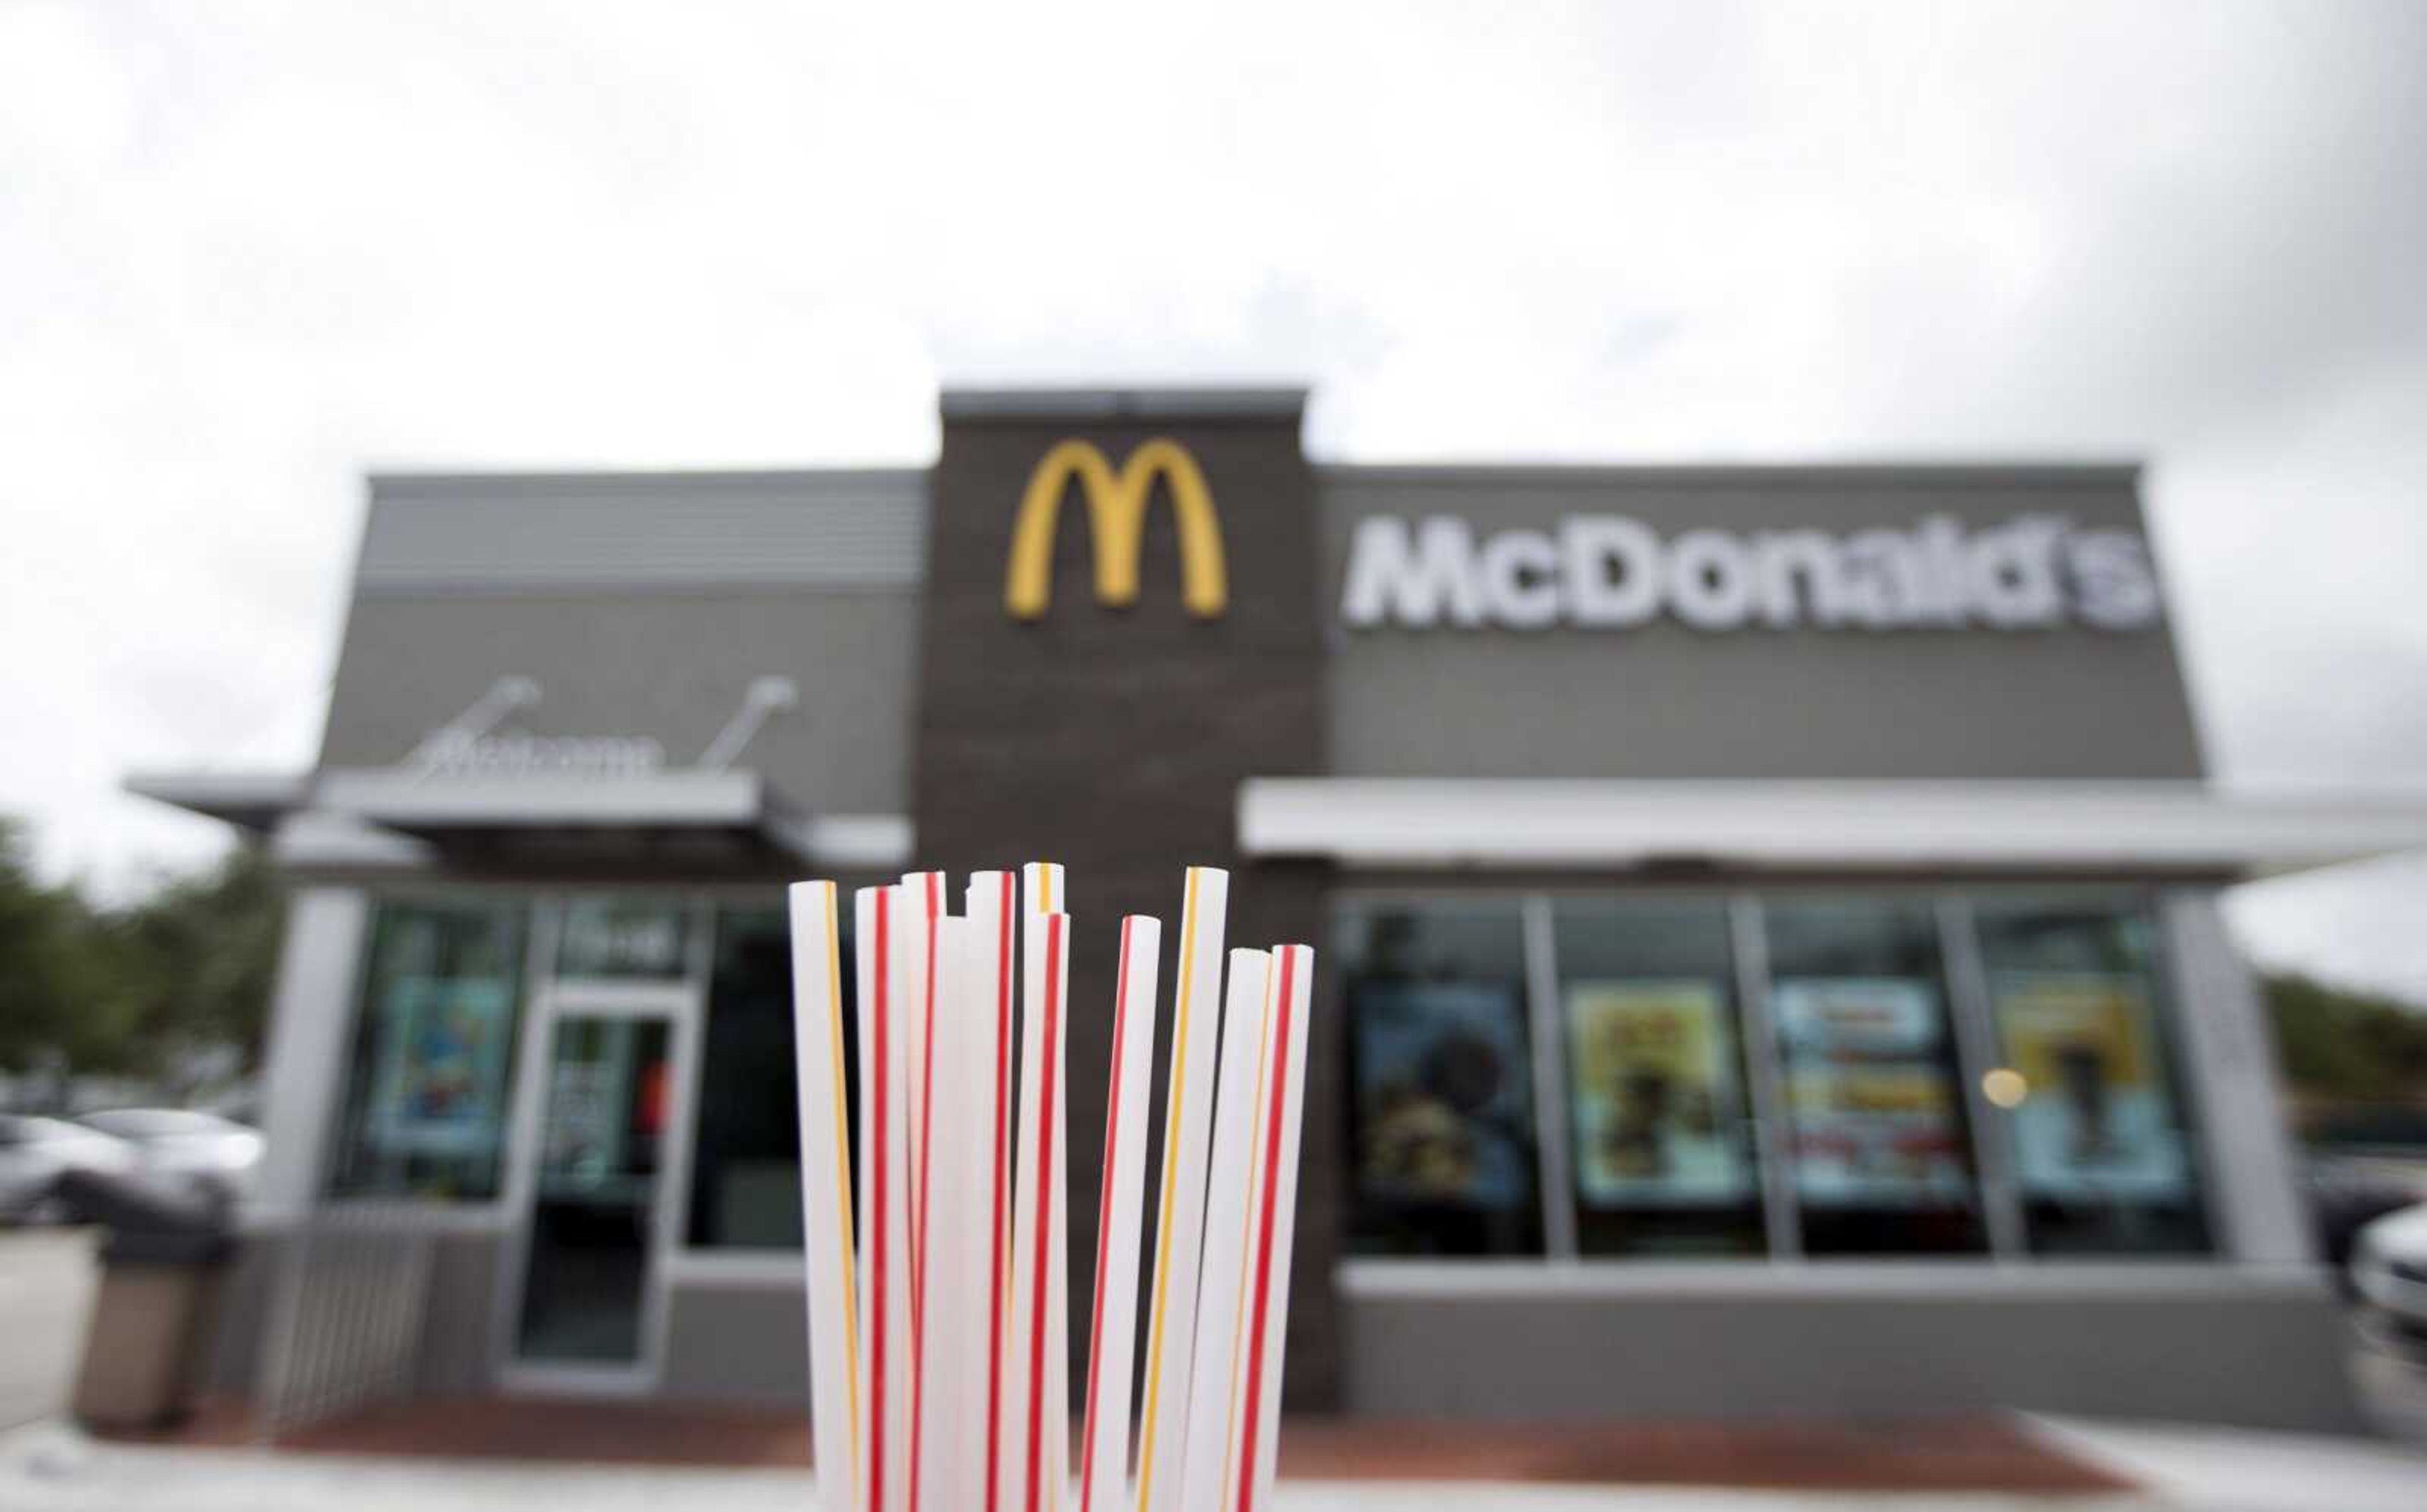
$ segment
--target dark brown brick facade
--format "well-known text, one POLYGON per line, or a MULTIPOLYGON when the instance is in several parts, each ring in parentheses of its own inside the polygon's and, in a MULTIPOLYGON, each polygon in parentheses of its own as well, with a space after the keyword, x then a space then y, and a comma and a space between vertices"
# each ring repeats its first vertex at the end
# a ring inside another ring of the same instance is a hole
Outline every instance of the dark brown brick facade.
MULTIPOLYGON (((1158 396, 1155 415, 1081 413, 1051 395, 1016 407, 957 405, 948 395, 941 456, 933 473, 915 764, 920 864, 962 872, 1049 858, 1067 866, 1077 941, 1071 983, 1069 1117, 1073 1317, 1083 1317, 1092 1270, 1118 918, 1139 912, 1165 920, 1165 1004, 1155 1065, 1168 1063, 1168 994, 1184 864, 1209 864, 1231 870, 1230 944, 1323 943, 1325 871, 1306 865, 1245 867, 1234 851, 1238 785, 1251 775, 1316 774, 1326 771, 1324 659, 1320 623, 1314 481, 1299 444, 1299 400, 1158 396), (1182 607, 1175 514, 1160 483, 1147 515, 1139 603, 1124 610, 1097 603, 1087 511, 1075 483, 1065 497, 1052 560, 1051 610, 1038 621, 1015 621, 1004 609, 1013 521, 1034 467, 1053 445, 1076 437, 1095 442, 1116 468, 1135 446, 1160 435, 1184 444, 1210 481, 1229 567, 1230 609, 1220 619, 1193 619, 1182 607)), ((1340 1033, 1319 976, 1293 1290, 1287 1402, 1297 1410, 1336 1405, 1341 1371, 1331 1276, 1340 1244, 1340 1033)), ((1160 1168, 1160 1137, 1149 1150, 1149 1176, 1160 1168)))

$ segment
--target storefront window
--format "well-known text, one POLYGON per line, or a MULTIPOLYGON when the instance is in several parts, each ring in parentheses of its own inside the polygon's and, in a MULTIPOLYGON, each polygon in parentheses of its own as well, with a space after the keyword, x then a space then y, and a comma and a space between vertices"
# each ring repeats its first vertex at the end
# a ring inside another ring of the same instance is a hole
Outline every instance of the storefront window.
POLYGON ((692 908, 677 900, 590 897, 574 899, 565 905, 555 975, 562 978, 677 980, 685 976, 692 908))
POLYGON ((1804 1250, 1816 1256, 1978 1252, 1985 1242, 1932 908, 1927 901, 1815 900, 1776 902, 1764 906, 1773 1023, 1789 1131, 1790 1161, 1804 1250))
MULTIPOLYGON (((702 1248, 797 1248, 802 1244, 797 1095, 787 915, 781 906, 723 906, 716 913, 687 1230, 689 1244, 702 1248)), ((844 917, 842 981, 852 981, 850 920, 844 917)), ((845 1015, 844 1067, 854 1068, 852 1016, 845 1015)))
POLYGON ((2036 1253, 2199 1252, 2209 1246, 2187 1131, 2159 1028, 2151 922, 2142 909, 2078 901, 1982 902, 1975 913, 2002 1058, 1996 1100, 2011 1107, 2012 1140, 2030 1248, 2036 1253))
POLYGON ((1515 898, 1485 900, 1356 901, 1335 915, 1336 949, 1348 1029, 1355 1201, 1351 1244, 1368 1254, 1539 1255, 1541 1238, 1521 904, 1515 898))
POLYGON ((518 1014, 527 913, 520 905, 502 902, 383 902, 377 912, 330 1187, 334 1194, 412 1195, 462 1200, 490 1199, 497 1191, 518 1014))
POLYGON ((1584 1254, 1662 1256, 1761 1252, 1765 1244, 1759 1183, 1736 1016, 1727 912, 1721 901, 1651 902, 1573 900, 1554 904, 1578 1245, 1584 1254))

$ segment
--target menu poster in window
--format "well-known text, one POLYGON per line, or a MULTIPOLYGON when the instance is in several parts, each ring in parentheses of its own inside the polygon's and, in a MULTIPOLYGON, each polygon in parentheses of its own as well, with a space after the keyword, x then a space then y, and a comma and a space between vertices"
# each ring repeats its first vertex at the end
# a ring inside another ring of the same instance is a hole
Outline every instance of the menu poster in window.
POLYGON ((1739 1102, 1723 999, 1717 984, 1704 980, 1578 982, 1569 987, 1566 1001, 1571 1054, 1577 1191, 1585 1204, 1600 1208, 1733 1205, 1751 1193, 1751 1172, 1736 1130, 1739 1102))
POLYGON ((1944 1017, 1935 985, 1926 980, 1893 978, 1786 978, 1774 983, 1772 1001, 1784 1058, 1797 1185, 1801 1200, 1816 1207, 1941 1206, 1963 1202, 1970 1190, 1953 1087, 1940 1058, 1944 1017))
POLYGON ((542 1146, 542 1169, 550 1175, 593 1179, 619 1163, 621 1133, 617 1114, 623 1099, 622 1067, 610 1061, 560 1061, 553 1066, 542 1146))
POLYGON ((1528 1073, 1522 1000, 1513 984, 1368 982, 1353 985, 1348 995, 1355 1037, 1360 1139, 1359 1179, 1364 1194, 1389 1201, 1509 1211, 1523 1205, 1530 1188, 1528 1073))
POLYGON ((2150 1004, 2141 983, 2135 978, 2086 973, 1999 973, 1993 982, 1997 1018, 2010 1064, 2026 1080, 2027 1097, 2012 1114, 2018 1174, 2027 1193, 2046 1197, 2177 1197, 2190 1187, 2186 1151, 2175 1128, 2145 1034, 2150 1004))
POLYGON ((496 1146, 501 1127, 513 1000, 511 984, 496 981, 404 978, 388 984, 381 1015, 383 1033, 369 1120, 368 1137, 391 1156, 483 1155, 496 1146))

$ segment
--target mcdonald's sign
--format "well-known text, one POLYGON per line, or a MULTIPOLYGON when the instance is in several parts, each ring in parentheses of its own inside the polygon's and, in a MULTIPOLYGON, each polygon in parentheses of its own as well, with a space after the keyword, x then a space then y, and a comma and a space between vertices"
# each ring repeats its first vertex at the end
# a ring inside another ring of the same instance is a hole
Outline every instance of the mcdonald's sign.
POLYGON ((1064 496, 1074 478, 1083 495, 1093 544, 1097 597, 1102 605, 1124 609, 1137 601, 1145 517, 1157 480, 1166 487, 1177 520, 1184 608, 1197 618, 1218 618, 1227 608, 1227 572, 1221 532, 1210 489, 1192 453, 1174 440, 1157 437, 1135 447, 1116 472, 1098 446, 1077 438, 1061 442, 1046 453, 1032 474, 1016 515, 1006 575, 1005 607, 1014 619, 1040 619, 1050 605, 1052 549, 1064 496))

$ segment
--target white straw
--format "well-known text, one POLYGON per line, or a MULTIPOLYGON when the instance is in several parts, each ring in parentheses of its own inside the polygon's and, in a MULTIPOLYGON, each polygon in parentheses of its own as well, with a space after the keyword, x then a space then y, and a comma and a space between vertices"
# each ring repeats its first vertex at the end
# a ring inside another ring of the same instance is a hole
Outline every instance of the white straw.
POLYGON ((1238 1458, 1251 1479, 1252 1494, 1237 1504, 1240 1512, 1266 1512, 1273 1501, 1300 1159, 1314 951, 1302 944, 1276 949, 1276 1000, 1285 1014, 1276 1024, 1276 1074, 1262 1144, 1268 1162, 1263 1177, 1259 1235, 1246 1311, 1251 1360, 1243 1422, 1246 1441, 1238 1458))
POLYGON ((1048 1122, 1043 1169, 1047 1220, 1043 1391, 1039 1411, 1044 1463, 1042 1495, 1034 1512, 1060 1512, 1069 1485, 1070 1423, 1068 1287, 1067 1105, 1068 986, 1071 919, 1065 913, 1051 916, 1046 948, 1047 1078, 1051 1092, 1043 1100, 1048 1122))
POLYGON ((1123 1512, 1128 1497, 1128 1461, 1143 1219, 1145 1154, 1151 1110, 1152 1049, 1156 1026, 1161 923, 1154 918, 1132 916, 1123 919, 1113 1021, 1112 1078, 1108 1099, 1090 1334, 1080 1512, 1123 1512))
MULTIPOLYGON (((1068 1180, 1068 984, 1076 934, 1061 867, 970 876, 963 917, 948 913, 945 874, 928 871, 855 892, 855 1001, 842 995, 839 888, 828 881, 790 889, 809 1367, 819 1504, 827 1512, 1061 1512, 1072 1490, 1068 1180), (844 1064, 846 1012, 856 1019, 857 1064, 844 1064)), ((1154 1092, 1162 924, 1142 915, 1122 920, 1099 1185, 1076 1512, 1271 1512, 1297 1196, 1313 953, 1302 945, 1224 952, 1228 874, 1195 867, 1186 870, 1163 1111, 1164 1161, 1153 1187, 1146 1183, 1154 1092), (1154 1257, 1141 1287, 1146 1211, 1154 1200, 1154 1257), (1132 1368, 1141 1385, 1134 1470, 1130 1461, 1132 1368)))
POLYGON ((823 1512, 855 1512, 860 1499, 855 1470, 858 1406, 854 1230, 845 1081, 837 888, 831 881, 795 884, 789 890, 793 974, 795 1040, 813 1436, 816 1482, 823 1512))
POLYGON ((990 945, 977 920, 945 918, 938 935, 939 1016, 932 1050, 933 1083, 926 1256, 927 1293, 921 1331, 919 1497, 921 1508, 966 1509, 981 1506, 988 1469, 984 1433, 990 1354, 990 1293, 995 1002, 981 975, 990 945))
POLYGON ((1229 953, 1205 1228, 1185 1451, 1172 1461, 1181 1468, 1181 1512, 1214 1512, 1222 1505, 1236 1387, 1244 1367, 1237 1345, 1250 1246, 1248 1188, 1255 1173, 1254 1147, 1270 1045, 1267 991, 1269 957, 1261 951, 1232 950, 1229 953))
POLYGON ((1203 1224, 1206 1172, 1217 1032, 1228 873, 1217 869, 1191 868, 1186 871, 1161 1179, 1136 1481, 1139 1512, 1177 1512, 1181 1487, 1178 1470, 1185 1445, 1187 1403, 1203 1224))
POLYGON ((1018 1113, 1013 1204, 1009 1355, 1003 1386, 1004 1423, 998 1505, 1019 1512, 1051 1512, 1060 1500, 1051 1444, 1056 1423, 1061 1424, 1067 1451, 1067 1391, 1057 1408, 1052 1389, 1057 1375, 1049 1358, 1061 1351, 1066 1335, 1053 1332, 1056 1278, 1067 1273, 1067 1247, 1054 1244, 1058 1184, 1051 1176, 1064 1155, 1055 1108, 1061 1095, 1059 995, 1065 990, 1067 917, 1053 911, 1062 900, 1060 867, 1032 863, 1022 870, 1018 1113))
POLYGON ((1012 1071, 1017 1051, 1017 880, 1007 870, 975 873, 969 884, 967 910, 975 938, 970 978, 993 1057, 986 1069, 987 1177, 987 1281, 985 1406, 981 1443, 985 1512, 996 1512, 1007 1476, 1012 1309, 1011 1237, 1015 1179, 1016 1109, 1012 1071))
POLYGON ((908 1173, 905 1057, 902 1042, 903 953, 898 924, 902 909, 902 888, 861 888, 857 895, 861 1045, 861 1272, 866 1289, 861 1296, 865 1424, 862 1497, 869 1512, 907 1512, 910 1360, 906 1194, 908 1173))
POLYGON ((924 1229, 930 1204, 925 1191, 932 1128, 929 1101, 933 1081, 931 1055, 938 1005, 937 923, 945 915, 945 872, 904 873, 901 883, 902 916, 899 920, 904 966, 904 1041, 906 1048, 907 1121, 912 1133, 909 1160, 911 1174, 907 1195, 913 1276, 912 1312, 914 1330, 920 1325, 924 1298, 924 1229))
POLYGON ((908 1415, 906 1506, 916 1512, 922 1506, 921 1474, 924 1391, 924 1312, 928 1291, 926 1228, 930 1209, 929 1194, 933 1037, 936 1032, 939 980, 937 952, 944 909, 945 873, 934 871, 906 873, 901 883, 902 918, 900 921, 903 994, 904 1113, 906 1180, 904 1195, 907 1232, 909 1341, 907 1392, 908 1415))

